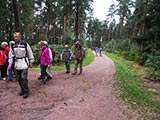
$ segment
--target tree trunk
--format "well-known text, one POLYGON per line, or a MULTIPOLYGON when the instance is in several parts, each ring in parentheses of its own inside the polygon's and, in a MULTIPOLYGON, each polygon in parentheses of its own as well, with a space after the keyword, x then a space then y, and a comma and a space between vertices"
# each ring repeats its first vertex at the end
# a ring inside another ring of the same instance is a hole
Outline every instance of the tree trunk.
POLYGON ((123 25, 124 17, 123 15, 120 19, 119 30, 118 38, 121 38, 123 30, 123 25))
POLYGON ((76 41, 78 40, 79 32, 78 28, 78 24, 79 20, 78 21, 79 13, 79 6, 77 1, 76 5, 75 14, 75 29, 76 41))
POLYGON ((20 31, 20 20, 19 15, 18 4, 17 0, 12 0, 13 4, 14 17, 15 21, 15 31, 20 31))

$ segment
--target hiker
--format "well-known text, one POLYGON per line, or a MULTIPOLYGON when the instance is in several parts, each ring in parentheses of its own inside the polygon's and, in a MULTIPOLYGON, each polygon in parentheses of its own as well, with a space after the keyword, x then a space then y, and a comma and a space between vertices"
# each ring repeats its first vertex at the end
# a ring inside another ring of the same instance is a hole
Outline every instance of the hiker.
POLYGON ((64 49, 61 55, 61 59, 64 61, 66 69, 66 73, 70 73, 70 62, 73 55, 72 51, 69 49, 68 45, 66 45, 65 44, 64 49))
POLYGON ((4 48, 0 46, 0 64, 1 78, 0 79, 2 80, 6 80, 6 71, 5 70, 7 57, 5 53, 5 49, 4 48))
POLYGON ((3 80, 6 80, 7 76, 7 73, 8 61, 9 47, 7 42, 3 42, 2 41, 1 46, 4 50, 6 55, 6 60, 5 64, 3 68, 4 74, 3 80))
POLYGON ((72 75, 76 75, 77 74, 78 64, 79 66, 80 72, 78 73, 79 75, 82 74, 82 67, 83 59, 85 55, 85 53, 84 49, 81 45, 79 41, 76 41, 75 44, 75 53, 74 51, 75 59, 76 60, 75 63, 74 73, 72 73, 72 75))
POLYGON ((47 67, 47 71, 48 75, 47 80, 51 80, 52 78, 52 62, 55 55, 53 48, 49 47, 48 42, 47 41, 43 41, 43 42, 47 47, 49 51, 49 56, 51 61, 51 65, 47 67))
POLYGON ((15 71, 16 79, 18 82, 20 86, 21 92, 20 90, 19 96, 23 96, 24 99, 28 97, 29 95, 28 78, 28 67, 32 67, 33 66, 34 58, 32 50, 29 44, 21 39, 21 35, 20 32, 16 32, 12 35, 14 36, 15 44, 13 45, 9 55, 9 64, 8 68, 9 70, 12 66, 13 62, 14 62, 15 71))
POLYGON ((99 47, 95 47, 95 53, 97 57, 98 55, 99 49, 97 48, 99 47))
MULTIPOLYGON (((7 81, 13 81, 14 80, 15 70, 14 66, 14 62, 13 62, 10 69, 8 69, 8 76, 9 80, 7 81)), ((15 42, 16 41, 10 41, 9 43, 10 47, 10 51, 9 54, 11 54, 11 49, 14 49, 12 47, 14 46, 15 42)))
POLYGON ((48 81, 49 75, 46 70, 47 70, 47 68, 51 66, 51 61, 49 53, 49 50, 45 42, 44 41, 40 41, 39 44, 40 48, 39 57, 40 73, 40 77, 38 78, 41 82, 42 85, 46 84, 47 79, 48 81))
POLYGON ((99 51, 100 56, 102 56, 102 46, 101 48, 100 46, 99 51))

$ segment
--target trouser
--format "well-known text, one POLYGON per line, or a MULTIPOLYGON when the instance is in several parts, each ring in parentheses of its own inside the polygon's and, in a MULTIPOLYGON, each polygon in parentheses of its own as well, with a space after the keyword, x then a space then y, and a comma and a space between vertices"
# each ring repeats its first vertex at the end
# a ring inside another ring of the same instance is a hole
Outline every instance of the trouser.
POLYGON ((68 72, 70 72, 70 61, 65 61, 65 65, 67 73, 68 72))
POLYGON ((80 73, 82 73, 82 66, 83 60, 76 59, 75 64, 74 72, 77 73, 78 65, 79 64, 80 73))
POLYGON ((3 78, 7 76, 6 73, 6 68, 5 70, 6 66, 7 65, 2 65, 1 67, 0 65, 1 77, 3 78))
POLYGON ((44 80, 46 76, 47 78, 49 76, 46 70, 47 70, 48 65, 42 65, 40 66, 41 70, 41 73, 40 78, 44 80))
POLYGON ((5 64, 4 67, 4 74, 6 78, 7 76, 7 72, 8 64, 5 64))
POLYGON ((28 69, 23 69, 25 70, 17 70, 15 71, 16 77, 17 82, 18 81, 22 92, 28 94, 29 93, 28 80, 28 69))
POLYGON ((8 68, 8 72, 9 80, 13 80, 14 78, 13 74, 14 76, 15 73, 15 69, 13 64, 9 70, 8 68))

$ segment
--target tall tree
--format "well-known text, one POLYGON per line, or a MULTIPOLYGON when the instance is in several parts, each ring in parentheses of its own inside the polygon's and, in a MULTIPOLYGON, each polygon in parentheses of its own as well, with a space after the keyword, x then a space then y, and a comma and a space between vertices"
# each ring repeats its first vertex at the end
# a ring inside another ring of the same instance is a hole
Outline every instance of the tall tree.
POLYGON ((13 4, 13 10, 14 14, 15 26, 15 31, 20 31, 20 20, 19 13, 18 4, 17 0, 12 0, 13 4))

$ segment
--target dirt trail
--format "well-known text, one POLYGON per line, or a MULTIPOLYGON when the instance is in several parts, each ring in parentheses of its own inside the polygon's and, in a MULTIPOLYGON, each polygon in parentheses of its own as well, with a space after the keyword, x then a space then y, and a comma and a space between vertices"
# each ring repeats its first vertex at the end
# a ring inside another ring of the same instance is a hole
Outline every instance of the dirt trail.
POLYGON ((41 85, 37 79, 38 75, 35 71, 29 71, 29 79, 30 95, 28 99, 24 99, 18 95, 19 89, 17 82, 10 82, 0 81, 0 120, 126 120, 122 113, 123 111, 121 107, 116 101, 116 99, 112 93, 114 81, 113 79, 113 75, 115 71, 114 64, 112 60, 105 56, 101 57, 96 57, 92 64, 84 68, 82 75, 75 75, 67 74, 63 71, 57 72, 53 72, 54 75, 52 80, 48 81, 46 85, 41 85))

